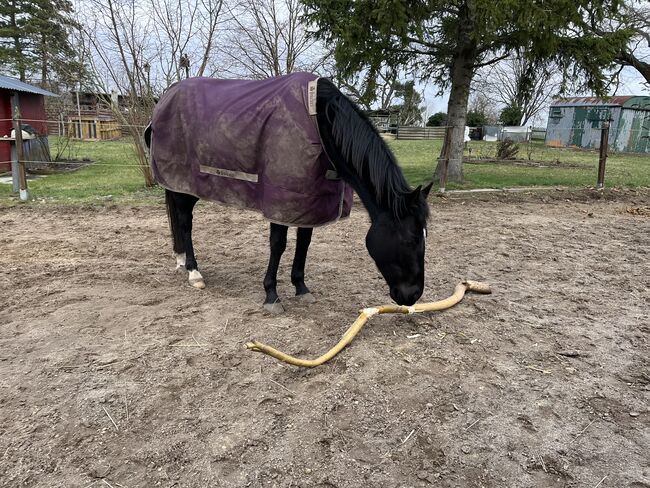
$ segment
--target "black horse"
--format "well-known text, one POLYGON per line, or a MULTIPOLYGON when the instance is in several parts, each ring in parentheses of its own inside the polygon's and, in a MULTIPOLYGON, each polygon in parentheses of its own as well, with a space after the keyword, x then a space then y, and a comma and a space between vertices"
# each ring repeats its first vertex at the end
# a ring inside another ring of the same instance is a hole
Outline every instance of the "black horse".
MULTIPOLYGON (((365 114, 327 79, 319 78, 315 84, 315 117, 322 147, 318 151, 324 151, 339 177, 357 193, 370 216, 371 224, 366 237, 366 247, 388 285, 390 295, 396 303, 411 306, 422 296, 424 285, 424 263, 426 228, 429 212, 426 200, 432 185, 410 189, 394 156, 365 114)), ((199 196, 182 191, 174 191, 157 178, 166 188, 166 203, 178 268, 184 266, 189 272, 189 282, 199 289, 205 285, 198 268, 192 243, 192 213, 199 196)), ((263 283, 266 295, 263 307, 272 312, 279 312, 283 310, 276 288, 279 264, 286 247, 288 226, 270 223, 270 260, 263 283)), ((305 283, 305 263, 313 229, 309 227, 298 227, 296 249, 290 278, 299 298, 310 302, 315 300, 305 283)), ((156 127, 154 114, 154 124, 145 131, 145 140, 150 147, 156 148, 156 135, 165 133, 161 122, 156 127)), ((232 171, 212 171, 212 177, 230 177, 247 180, 241 184, 252 185, 250 175, 232 171)), ((219 144, 219 133, 212 140, 207 136, 197 144, 219 144)), ((184 97, 196 97, 197 86, 188 90, 184 97)), ((186 141, 179 141, 176 146, 187 147, 186 141)))

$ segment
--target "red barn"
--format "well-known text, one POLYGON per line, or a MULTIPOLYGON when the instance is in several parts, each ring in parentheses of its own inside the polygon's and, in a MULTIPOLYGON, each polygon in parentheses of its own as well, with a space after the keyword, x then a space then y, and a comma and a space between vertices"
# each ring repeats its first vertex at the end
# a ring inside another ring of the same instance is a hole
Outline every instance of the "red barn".
MULTIPOLYGON (((44 96, 58 96, 48 91, 28 84, 16 79, 0 75, 0 138, 9 137, 12 129, 12 108, 11 99, 14 94, 18 94, 20 114, 24 124, 28 124, 34 128, 40 137, 47 137, 47 128, 44 96)), ((11 141, 0 140, 0 172, 9 171, 11 167, 11 141)))

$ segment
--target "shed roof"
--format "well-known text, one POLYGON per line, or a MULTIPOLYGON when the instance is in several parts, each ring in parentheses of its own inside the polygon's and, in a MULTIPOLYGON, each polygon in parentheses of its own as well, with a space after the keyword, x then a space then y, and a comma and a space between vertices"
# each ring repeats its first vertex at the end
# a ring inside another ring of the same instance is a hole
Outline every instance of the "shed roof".
POLYGON ((614 96, 606 98, 590 97, 576 97, 560 98, 555 100, 551 103, 551 107, 591 106, 608 106, 612 107, 616 106, 638 108, 647 108, 650 101, 650 97, 635 95, 629 95, 625 96, 614 96))
POLYGON ((28 84, 14 78, 9 77, 0 75, 0 89, 6 89, 12 91, 17 91, 41 95, 48 96, 53 96, 57 97, 58 95, 43 89, 28 84))

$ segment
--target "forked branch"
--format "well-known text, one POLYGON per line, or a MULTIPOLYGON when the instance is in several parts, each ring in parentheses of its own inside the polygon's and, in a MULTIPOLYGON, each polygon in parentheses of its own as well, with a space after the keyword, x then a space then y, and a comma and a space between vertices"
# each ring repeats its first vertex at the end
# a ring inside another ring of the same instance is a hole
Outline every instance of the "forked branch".
POLYGON ((414 305, 410 307, 397 305, 384 305, 374 308, 366 308, 360 311, 360 315, 346 332, 338 343, 326 353, 314 360, 307 360, 294 357, 257 341, 252 341, 246 344, 247 349, 257 352, 261 352, 292 365, 306 367, 313 367, 321 365, 333 358, 351 342, 372 315, 391 313, 397 313, 408 314, 443 310, 451 307, 461 301, 467 291, 485 294, 490 294, 491 290, 488 285, 475 281, 468 280, 457 285, 453 294, 446 299, 434 302, 414 305))

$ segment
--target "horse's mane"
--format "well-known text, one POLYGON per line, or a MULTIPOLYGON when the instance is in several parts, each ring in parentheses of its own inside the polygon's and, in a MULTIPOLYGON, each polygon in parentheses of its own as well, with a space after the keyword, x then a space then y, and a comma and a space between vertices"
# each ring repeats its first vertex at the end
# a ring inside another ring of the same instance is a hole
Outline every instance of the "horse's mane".
MULTIPOLYGON (((329 124, 333 142, 346 163, 350 165, 363 181, 370 184, 378 204, 387 206, 396 218, 400 219, 411 212, 408 207, 407 197, 412 191, 404 176, 392 152, 365 113, 336 88, 331 81, 321 78, 318 84, 318 96, 325 100, 324 108, 325 118, 329 124)), ((418 204, 417 214, 424 222, 428 216, 428 206, 418 204)))

